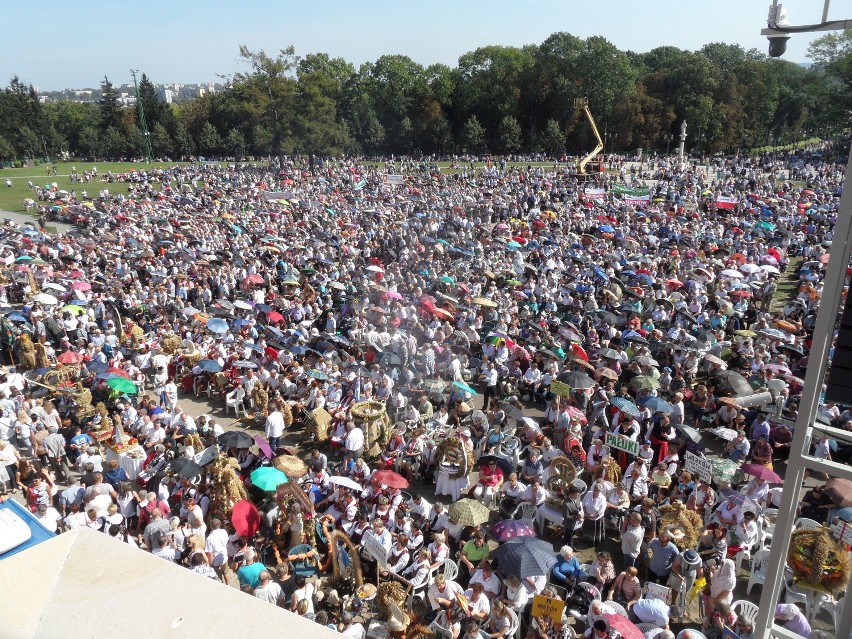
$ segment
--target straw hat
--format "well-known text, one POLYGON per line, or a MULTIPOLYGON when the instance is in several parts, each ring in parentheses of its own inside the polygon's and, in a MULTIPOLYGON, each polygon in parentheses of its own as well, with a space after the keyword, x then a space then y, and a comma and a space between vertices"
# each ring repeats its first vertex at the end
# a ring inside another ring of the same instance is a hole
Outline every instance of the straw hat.
POLYGON ((390 601, 389 605, 391 613, 390 618, 385 625, 390 632, 402 632, 410 625, 411 621, 410 617, 405 613, 394 603, 390 601))

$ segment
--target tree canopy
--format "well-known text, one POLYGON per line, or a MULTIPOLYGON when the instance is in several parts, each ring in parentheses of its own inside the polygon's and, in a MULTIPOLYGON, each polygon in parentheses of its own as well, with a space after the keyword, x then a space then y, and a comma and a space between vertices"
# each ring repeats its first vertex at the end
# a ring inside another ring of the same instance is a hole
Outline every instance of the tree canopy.
MULTIPOLYGON (((358 67, 322 52, 298 56, 292 46, 272 54, 239 47, 243 69, 229 77, 227 88, 189 103, 168 104, 158 96, 151 78, 143 74, 139 90, 154 153, 159 157, 307 154, 432 154, 539 151, 556 154, 585 152, 594 144, 591 129, 574 99, 586 97, 609 152, 663 149, 688 121, 688 151, 717 152, 795 141, 814 134, 828 137, 848 133, 852 116, 852 32, 825 35, 814 42, 808 52, 814 64, 808 68, 732 44, 711 43, 694 52, 666 46, 642 54, 621 50, 601 36, 582 38, 560 31, 539 44, 516 47, 490 45, 463 54, 454 68, 439 64, 424 66, 404 55, 386 55, 358 67)), ((0 93, 0 160, 67 151, 76 155, 112 158, 135 156, 144 142, 135 109, 122 105, 109 78, 103 78, 99 103, 41 102, 33 88, 15 76, 0 93)))

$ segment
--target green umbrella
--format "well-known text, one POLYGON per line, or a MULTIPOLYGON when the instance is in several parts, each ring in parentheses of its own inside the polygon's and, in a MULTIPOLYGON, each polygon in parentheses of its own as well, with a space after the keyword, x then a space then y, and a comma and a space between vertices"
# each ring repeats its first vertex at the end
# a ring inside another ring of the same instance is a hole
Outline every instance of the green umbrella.
POLYGON ((513 286, 517 286, 522 284, 521 283, 520 281, 516 279, 508 279, 510 280, 506 280, 506 284, 513 286))
POLYGON ((454 381, 452 385, 472 395, 478 395, 478 392, 467 384, 461 381, 454 381))
POLYGON ((469 498, 465 498, 451 504, 448 508, 448 515, 456 524, 464 526, 473 526, 488 522, 490 515, 490 510, 480 502, 469 498))
POLYGON ((138 390, 136 384, 130 380, 120 377, 115 377, 107 380, 107 385, 112 389, 121 393, 132 395, 138 393, 138 390))
POLYGON ((70 304, 63 307, 63 311, 67 311, 73 314, 73 315, 77 315, 81 313, 85 313, 85 309, 77 305, 70 304))
POLYGON ((455 285, 456 283, 454 279, 448 276, 445 275, 440 278, 441 282, 452 285, 455 285))
POLYGON ((633 386, 637 388, 644 389, 655 390, 661 387, 660 382, 656 378, 646 375, 640 375, 633 378, 630 383, 633 386))
POLYGON ((253 485, 265 491, 273 491, 281 484, 288 483, 288 479, 285 473, 274 467, 261 467, 250 473, 250 478, 253 485))

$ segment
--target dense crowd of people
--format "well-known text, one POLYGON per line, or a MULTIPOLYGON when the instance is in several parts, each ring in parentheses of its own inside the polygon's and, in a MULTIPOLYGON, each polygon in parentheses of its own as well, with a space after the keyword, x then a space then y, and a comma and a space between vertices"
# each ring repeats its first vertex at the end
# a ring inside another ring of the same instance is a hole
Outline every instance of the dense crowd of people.
MULTIPOLYGON (((789 450, 843 179, 842 167, 821 161, 802 167, 788 157, 737 158, 707 166, 616 162, 608 177, 582 184, 564 167, 488 165, 443 173, 435 164, 397 175, 397 165, 371 166, 352 161, 284 162, 275 166, 179 167, 112 176, 94 200, 54 190, 52 205, 74 215, 82 228, 59 236, 6 226, 0 257, 7 266, 0 302, 23 304, 3 318, 0 335, 7 371, 0 379, 0 475, 51 531, 92 527, 208 577, 236 583, 260 598, 360 638, 367 630, 317 582, 292 567, 311 558, 309 528, 325 517, 357 545, 365 571, 422 593, 426 611, 408 610, 452 635, 506 637, 520 627, 531 637, 619 637, 619 616, 649 637, 674 637, 673 627, 684 623, 683 637, 720 637, 725 627, 750 638, 754 610, 734 605, 739 573, 766 544, 781 494, 772 477, 789 450), (274 562, 256 539, 240 535, 231 521, 210 515, 217 488, 210 473, 172 473, 174 460, 192 459, 227 432, 214 416, 189 414, 180 397, 204 392, 214 405, 257 418, 270 451, 250 445, 221 446, 259 506, 269 494, 252 486, 250 474, 281 452, 300 452, 308 466, 300 482, 313 509, 290 505, 285 522, 285 560, 274 562), (493 534, 498 520, 511 520, 514 534, 554 541, 546 567, 521 575, 501 572, 501 548, 520 542, 493 534), (382 405, 393 427, 379 447, 351 410, 366 401, 382 405), (101 447, 106 419, 118 439, 142 451, 131 473, 101 447), (662 511, 675 505, 698 516, 700 536, 689 545, 687 525, 662 525, 662 511), (533 598, 544 593, 569 603, 561 619, 530 615, 533 598), (315 424, 319 408, 330 418, 299 450, 283 451, 286 436, 315 424), (453 514, 466 497, 481 502, 490 514, 471 526, 453 514), (779 299, 776 284, 795 263, 798 290, 779 299), (366 549, 365 535, 381 542, 385 558, 366 549), (587 564, 579 562, 573 547, 595 549, 587 564), (691 602, 699 600, 702 615, 687 618, 691 602), (718 464, 710 474, 692 456, 718 464), (804 186, 787 180, 794 167, 804 186)), ((801 514, 822 523, 834 521, 838 510, 816 488, 805 496, 801 514)), ((809 621, 794 604, 782 604, 776 619, 809 638, 809 621)), ((819 408, 825 419, 842 427, 852 426, 852 415, 828 402, 819 408)), ((828 440, 814 442, 823 458, 833 454, 828 440)))

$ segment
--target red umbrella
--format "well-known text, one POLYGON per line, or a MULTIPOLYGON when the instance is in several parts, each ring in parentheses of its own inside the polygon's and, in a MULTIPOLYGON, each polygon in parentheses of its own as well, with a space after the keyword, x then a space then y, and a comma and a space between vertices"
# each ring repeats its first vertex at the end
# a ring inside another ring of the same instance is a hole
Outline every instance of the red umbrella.
POLYGON ((782 483, 782 480, 779 475, 767 467, 759 464, 745 464, 741 466, 742 472, 763 480, 770 483, 782 483))
POLYGON ((430 310, 435 317, 446 320, 451 321, 454 319, 454 315, 445 310, 438 308, 431 308, 430 310))
POLYGON ((259 274, 251 274, 246 277, 245 281, 252 284, 262 284, 264 280, 259 274))
POLYGON ((57 361, 62 364, 75 364, 81 362, 83 358, 80 354, 74 351, 66 351, 57 356, 57 361))
POLYGON ((117 375, 126 379, 131 379, 131 375, 126 371, 122 369, 115 367, 109 367, 104 373, 109 373, 117 375))
POLYGON ((275 359, 278 357, 278 353, 279 351, 271 347, 267 346, 264 352, 266 356, 275 359))
POLYGON ((586 351, 578 344, 572 343, 569 350, 572 355, 586 362, 589 362, 589 357, 586 351))
POLYGON ((603 619, 608 625, 612 629, 618 632, 623 639, 644 639, 644 634, 638 627, 625 616, 617 614, 604 614, 603 619))
POLYGON ((259 513, 255 505, 251 502, 247 500, 241 500, 234 505, 232 513, 231 520, 237 534, 242 537, 251 537, 255 535, 259 529, 260 525, 260 518, 259 513))
POLYGON ((372 473, 371 480, 375 483, 382 484, 391 488, 398 488, 403 489, 409 487, 409 481, 394 471, 388 470, 379 470, 372 473))
POLYGON ((502 520, 494 525, 491 530, 492 535, 498 542, 504 542, 510 539, 520 537, 536 537, 536 533, 529 524, 521 520, 508 519, 502 520))
POLYGON ((267 321, 274 323, 283 322, 284 318, 279 312, 275 311, 270 311, 267 315, 267 321))
POLYGON ((85 281, 76 281, 71 284, 71 289, 78 290, 84 292, 91 290, 92 287, 91 284, 85 281))

